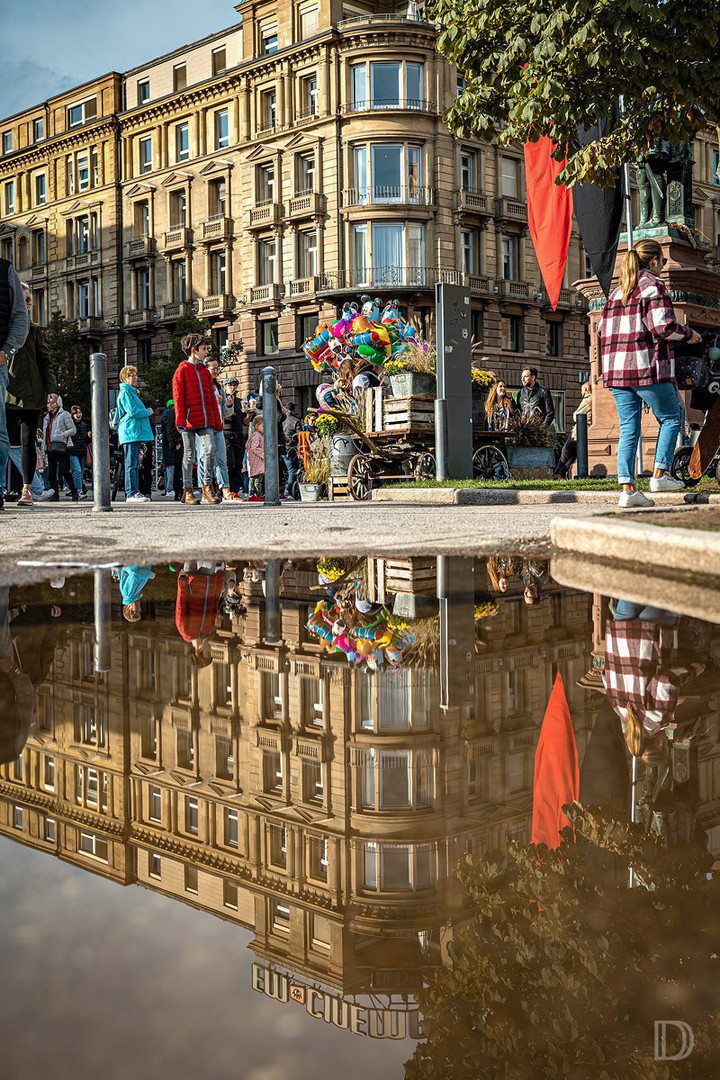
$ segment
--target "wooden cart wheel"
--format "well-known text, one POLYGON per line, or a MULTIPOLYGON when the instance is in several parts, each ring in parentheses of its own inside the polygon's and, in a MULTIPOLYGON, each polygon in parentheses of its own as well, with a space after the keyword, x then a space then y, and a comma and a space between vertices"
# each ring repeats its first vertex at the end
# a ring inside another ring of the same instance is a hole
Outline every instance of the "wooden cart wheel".
POLYGON ((436 473, 436 463, 434 455, 429 452, 424 452, 418 458, 415 470, 415 476, 417 480, 435 479, 436 473))
POLYGON ((687 487, 691 488, 697 485, 699 480, 692 477, 689 470, 690 460, 693 450, 693 446, 684 446, 675 451, 671 472, 674 477, 683 481, 687 487))
POLYGON ((363 454, 357 454, 351 459, 348 469, 348 488, 353 499, 357 501, 368 501, 373 486, 372 475, 372 470, 369 458, 363 454))
POLYGON ((473 478, 486 480, 501 479, 512 479, 507 460, 498 447, 490 445, 481 447, 475 452, 473 459, 473 478))

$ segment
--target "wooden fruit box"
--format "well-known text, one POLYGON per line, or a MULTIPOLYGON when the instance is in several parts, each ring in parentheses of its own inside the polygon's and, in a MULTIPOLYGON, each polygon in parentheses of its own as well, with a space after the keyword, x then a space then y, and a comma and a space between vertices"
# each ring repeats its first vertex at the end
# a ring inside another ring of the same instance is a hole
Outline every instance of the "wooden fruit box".
POLYGON ((384 586, 387 591, 393 593, 420 594, 435 594, 436 590, 437 566, 435 558, 412 558, 403 560, 397 559, 384 559, 383 576, 384 586))
POLYGON ((405 398, 385 398, 383 405, 383 427, 385 431, 408 432, 412 429, 423 429, 432 430, 434 426, 434 404, 435 398, 431 396, 423 397, 416 396, 405 398))
POLYGON ((352 499, 349 491, 347 474, 343 476, 331 476, 328 480, 327 484, 328 496, 328 501, 347 501, 352 499))

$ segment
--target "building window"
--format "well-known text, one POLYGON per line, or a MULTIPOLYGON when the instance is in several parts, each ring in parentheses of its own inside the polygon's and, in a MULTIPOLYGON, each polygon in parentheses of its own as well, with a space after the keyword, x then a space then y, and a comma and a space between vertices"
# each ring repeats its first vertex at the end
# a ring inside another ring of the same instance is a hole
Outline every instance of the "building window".
POLYGON ((259 266, 258 268, 259 272, 258 276, 260 285, 267 285, 274 284, 276 280, 277 249, 275 240, 262 240, 258 245, 259 266))
POLYGON ((87 745, 105 747, 105 715, 104 706, 98 703, 97 705, 88 705, 80 706, 80 712, 76 713, 74 735, 76 741, 87 745))
POLYGON ((516 315, 501 315, 501 348, 505 351, 514 352, 518 352, 522 351, 522 328, 521 317, 516 315))
POLYGON ((290 930, 290 907, 286 900, 276 900, 271 902, 271 920, 272 930, 287 935, 290 930))
POLYGON ((88 153, 78 155, 77 161, 78 191, 82 192, 88 190, 90 186, 90 181, 89 158, 88 153))
POLYGON ((225 844, 231 847, 238 848, 238 810, 225 808, 224 814, 225 816, 225 844))
POLYGON ((227 212, 227 184, 225 179, 218 179, 210 183, 209 188, 209 210, 210 216, 219 218, 225 216, 227 212))
POLYGON ((4 184, 4 210, 5 214, 14 214, 15 208, 14 181, 10 181, 4 184))
POLYGON ((483 314, 482 309, 476 309, 471 310, 471 346, 478 346, 483 344, 483 314))
POLYGON ((267 55, 276 52, 278 48, 278 43, 277 22, 274 21, 266 24, 260 28, 261 46, 260 51, 262 55, 267 55))
POLYGON ((478 235, 476 230, 461 231, 462 272, 467 275, 476 275, 479 271, 479 250, 478 235))
POLYGON ((281 754, 277 752, 265 751, 263 755, 263 791, 267 793, 273 792, 280 793, 283 791, 283 763, 281 754))
POLYGON ((318 86, 317 77, 313 75, 302 80, 302 97, 301 116, 312 116, 317 114, 318 108, 318 86))
POLYGON ((153 786, 149 790, 149 820, 153 822, 160 823, 162 819, 162 797, 160 788, 153 786))
POLYGON ((150 272, 148 267, 141 267, 136 272, 136 291, 138 308, 145 310, 150 308, 150 272))
POLYGON ((211 290, 213 295, 225 294, 226 290, 226 255, 225 251, 218 251, 211 254, 211 290))
POLYGON ((303 759, 302 766, 302 781, 303 801, 308 802, 322 803, 324 796, 324 787, 322 763, 303 759))
POLYGON ((88 216, 82 216, 76 219, 76 238, 75 249, 78 254, 82 254, 87 253, 90 249, 90 221, 88 216))
POLYGON ((469 798, 487 800, 488 796, 489 767, 487 757, 483 756, 475 756, 467 760, 467 793, 469 798))
POLYGON ((510 793, 516 793, 525 790, 529 785, 529 779, 527 771, 527 753, 524 749, 509 754, 507 763, 508 773, 508 788, 510 793))
POLYGON ((196 866, 191 864, 185 864, 184 869, 184 883, 185 891, 195 894, 198 894, 198 871, 196 866))
POLYGON ((33 320, 37 326, 46 326, 46 303, 44 290, 37 290, 33 292, 33 320))
POLYGON ((215 141, 215 148, 220 149, 228 147, 229 143, 229 128, 228 109, 218 110, 214 115, 215 141))
POLYGON ((300 248, 300 260, 301 277, 306 279, 313 277, 317 274, 317 257, 318 243, 316 230, 301 232, 299 236, 300 248))
POLYGON ((216 736, 216 774, 220 779, 232 780, 234 777, 234 757, 232 751, 232 740, 224 736, 216 736))
POLYGON ((382 810, 428 807, 430 799, 430 766, 428 753, 424 751, 396 750, 379 750, 372 748, 359 753, 361 772, 360 780, 361 804, 364 808, 382 810))
POLYGON ((46 817, 43 822, 43 837, 46 842, 54 843, 56 840, 56 822, 54 819, 46 817))
POLYGON ((107 863, 109 850, 107 842, 94 834, 80 832, 79 837, 78 850, 84 854, 89 855, 107 863))
POLYGON ((718 174, 720 167, 720 151, 715 150, 713 153, 713 173, 712 180, 713 184, 718 185, 720 184, 720 177, 718 174))
POLYGON ((133 213, 134 219, 134 238, 146 238, 149 234, 149 203, 145 201, 134 203, 134 209, 133 213))
POLYGON ((141 756, 145 758, 156 759, 157 753, 157 727, 156 720, 152 717, 143 717, 141 721, 141 756))
POLYGON ((480 187, 478 161, 477 154, 470 152, 461 153, 460 160, 460 184, 461 190, 468 192, 478 192, 480 187))
POLYGON ((429 844, 403 845, 367 842, 361 845, 362 857, 362 878, 364 886, 371 890, 389 892, 418 890, 431 887, 433 883, 435 864, 433 847, 429 844))
POLYGON ((181 63, 173 67, 173 88, 175 92, 177 92, 185 89, 187 85, 187 67, 186 63, 181 63))
POLYGON ((46 245, 45 230, 41 228, 33 231, 32 236, 32 252, 33 262, 36 266, 45 264, 46 258, 46 245))
POLYGON ((33 142, 38 143, 44 139, 44 119, 40 118, 33 121, 33 142))
POLYGON ((153 878, 160 879, 161 877, 161 857, 155 853, 151 853, 149 859, 149 876, 153 878))
POLYGON ((199 823, 198 802, 196 798, 186 797, 185 804, 185 823, 186 831, 192 835, 197 836, 199 832, 199 823))
POLYGON ((140 173, 146 173, 152 171, 152 138, 149 136, 139 139, 139 151, 140 173))
POLYGON ((222 46, 212 50, 212 71, 213 77, 222 73, 226 70, 226 46, 222 46))
POLYGON ((177 162, 181 162, 188 161, 190 156, 189 145, 189 124, 186 122, 176 126, 176 158, 177 162))
POLYGON ((191 730, 181 730, 177 732, 177 763, 180 768, 189 769, 193 768, 195 760, 195 749, 194 745, 193 734, 191 730))
POLYGON ((37 206, 44 205, 46 201, 46 177, 44 172, 36 174, 35 179, 35 205, 37 206))
POLYGON ((299 340, 298 345, 301 345, 310 338, 315 336, 315 332, 318 324, 318 317, 316 313, 300 315, 298 324, 299 334, 299 340))
POLYGON ((175 228, 184 227, 187 223, 186 219, 187 205, 187 195, 185 189, 170 192, 170 228, 175 228))
POLYGON ((322 881, 327 881, 328 875, 328 843, 327 838, 322 837, 312 837, 309 841, 309 873, 312 878, 322 881))
POLYGON ((523 714, 525 707, 525 679, 522 671, 516 670, 507 673, 507 693, 506 697, 507 711, 508 715, 514 715, 523 714))
POLYGON ((379 61, 369 63, 370 94, 368 98, 368 78, 367 65, 364 63, 351 66, 351 98, 352 108, 356 110, 400 108, 417 109, 423 107, 423 83, 424 79, 423 64, 395 61, 379 61))
POLYGON ((181 303, 187 300, 187 292, 186 263, 184 259, 172 261, 171 268, 173 301, 177 303, 181 303))
POLYGON ((68 127, 73 128, 81 125, 97 117, 97 98, 93 97, 85 101, 68 107, 68 127))
POLYGON ((23 808, 19 806, 15 805, 13 808, 13 827, 16 829, 22 829, 23 825, 23 808))
MULTIPOLYGON (((322 679, 304 677, 300 680, 301 706, 301 717, 303 725, 313 727, 324 727, 324 684, 322 679)), ((314 316, 316 326, 318 316, 314 316)), ((305 337, 310 336, 310 329, 305 337)))
POLYGON ((554 357, 559 357, 561 352, 562 324, 551 320, 547 325, 547 336, 546 349, 547 355, 554 357))
POLYGON ((304 40, 312 36, 318 32, 319 22, 319 14, 318 5, 316 4, 311 6, 305 7, 300 10, 300 40, 304 40))
POLYGON ((148 79, 139 80, 137 84, 137 102, 138 106, 142 106, 148 102, 150 98, 150 83, 148 79))
POLYGON ((223 879, 223 905, 228 908, 235 910, 238 910, 238 889, 236 885, 223 879))
POLYGON ((94 149, 91 151, 92 173, 92 182, 94 187, 99 186, 100 182, 99 154, 98 150, 94 149))
POLYGON ((55 785, 55 761, 53 756, 47 756, 44 760, 44 786, 46 790, 54 791, 55 785))
POLYGON ((13 140, 11 131, 7 131, 2 134, 2 150, 4 156, 12 152, 12 146, 13 140))
POLYGON ((287 864, 287 829, 283 826, 270 825, 269 830, 269 838, 270 842, 269 861, 273 866, 281 868, 286 868, 287 864))
POLYGON ((307 155, 302 155, 298 158, 297 177, 297 195, 312 193, 315 189, 315 154, 309 154, 307 155))
POLYGON ((278 319, 266 319, 261 322, 261 355, 270 355, 278 353, 278 319))
POLYGON ((517 160, 503 157, 501 160, 501 184, 502 196, 508 198, 517 199, 519 194, 519 164, 517 160))
POLYGON ((275 166, 271 164, 269 165, 259 166, 257 170, 257 205, 265 205, 274 202, 275 180, 275 166))
POLYGON ((275 90, 270 90, 263 93, 261 99, 261 130, 272 129, 276 126, 277 95, 275 90))
POLYGON ((502 237, 501 251, 502 255, 502 275, 505 280, 516 280, 517 260, 517 239, 514 237, 502 237))

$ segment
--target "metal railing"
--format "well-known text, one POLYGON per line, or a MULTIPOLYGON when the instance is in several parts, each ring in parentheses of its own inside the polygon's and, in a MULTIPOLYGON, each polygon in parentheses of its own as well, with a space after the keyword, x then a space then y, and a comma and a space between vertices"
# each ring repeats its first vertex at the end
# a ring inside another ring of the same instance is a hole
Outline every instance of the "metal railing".
POLYGON ((360 15, 338 21, 337 28, 339 32, 357 27, 376 24, 384 26, 390 23, 405 23, 420 24, 435 31, 437 25, 425 19, 419 14, 408 11, 401 13, 360 15))
POLYGON ((377 98, 359 99, 341 105, 341 113, 348 113, 393 110, 410 110, 435 113, 435 103, 427 99, 413 98, 405 98, 397 96, 392 98, 377 98))
POLYGON ((403 204, 424 205, 430 206, 436 203, 435 189, 428 187, 422 187, 411 185, 376 185, 365 187, 345 189, 342 194, 343 207, 371 205, 403 204))
POLYGON ((451 269, 420 267, 394 266, 377 266, 370 268, 331 270, 320 273, 319 289, 348 289, 364 287, 371 288, 433 288, 437 282, 461 285, 465 276, 461 271, 451 269))

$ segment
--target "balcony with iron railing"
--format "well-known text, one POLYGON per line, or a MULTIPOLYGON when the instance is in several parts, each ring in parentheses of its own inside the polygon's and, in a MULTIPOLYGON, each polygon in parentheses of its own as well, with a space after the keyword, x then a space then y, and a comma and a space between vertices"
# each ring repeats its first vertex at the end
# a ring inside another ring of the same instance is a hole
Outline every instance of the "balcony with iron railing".
POLYGON ((203 222, 201 228, 201 242, 209 242, 230 239, 233 234, 233 219, 221 214, 212 216, 203 222))
POLYGON ((271 119, 267 117, 260 120, 256 129, 256 135, 265 135, 272 134, 281 129, 276 119, 271 119))
POLYGON ((280 223, 282 216, 282 207, 280 203, 270 201, 255 204, 249 213, 249 218, 248 227, 252 229, 275 225, 280 223))
POLYGON ((340 109, 341 113, 345 115, 349 114, 396 110, 403 111, 411 111, 435 114, 437 110, 434 102, 428 99, 403 97, 399 96, 389 98, 378 98, 374 97, 342 103, 340 109))
POLYGON ((301 121, 318 118, 319 114, 319 109, 317 103, 316 104, 305 106, 297 110, 295 117, 296 121, 301 121))
POLYGON ((338 21, 336 25, 339 33, 347 33, 362 29, 369 26, 376 26, 384 29, 394 24, 424 29, 433 34, 437 33, 438 28, 435 24, 408 10, 407 12, 377 14, 371 13, 355 16, 338 21))
POLYGON ((394 266, 375 266, 371 268, 327 270, 320 274, 318 288, 320 292, 339 292, 361 288, 388 289, 433 289, 437 283, 463 285, 475 292, 489 294, 491 291, 489 279, 481 276, 468 275, 459 270, 431 267, 407 267, 392 265, 394 266))
POLYGON ((344 208, 359 206, 364 207, 371 205, 376 206, 392 204, 407 205, 434 206, 436 202, 435 188, 414 186, 396 185, 381 185, 375 186, 345 189, 342 194, 342 204, 344 208))
POLYGON ((176 250, 185 248, 191 244, 191 231, 186 225, 177 225, 172 227, 164 233, 163 246, 163 250, 176 250))

